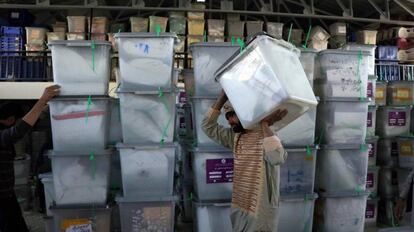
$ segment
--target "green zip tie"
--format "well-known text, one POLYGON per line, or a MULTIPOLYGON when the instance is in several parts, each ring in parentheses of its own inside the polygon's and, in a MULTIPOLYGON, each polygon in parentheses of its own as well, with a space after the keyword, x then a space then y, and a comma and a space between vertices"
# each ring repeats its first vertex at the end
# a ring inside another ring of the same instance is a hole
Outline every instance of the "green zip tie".
POLYGON ((235 45, 235 39, 233 35, 231 38, 231 45, 235 45))
POLYGON ((168 102, 167 104, 166 100, 164 96, 164 93, 161 88, 160 86, 159 88, 158 97, 161 98, 162 102, 164 105, 165 109, 170 116, 169 120, 168 120, 167 124, 164 128, 162 134, 162 136, 160 140, 160 145, 164 145, 165 138, 167 137, 167 131, 169 128, 172 121, 172 118, 171 113, 168 107, 168 102))
POLYGON ((308 40, 310 36, 311 28, 312 30, 312 25, 310 25, 308 30, 306 38, 305 43, 303 46, 303 48, 307 49, 308 40))
POLYGON ((243 51, 245 47, 245 45, 244 41, 239 38, 237 38, 237 43, 239 44, 240 48, 240 52, 244 52, 243 51))
POLYGON ((96 47, 95 40, 92 40, 91 46, 92 52, 92 68, 94 72, 95 70, 95 51, 96 47))
POLYGON ((161 26, 158 24, 156 24, 155 26, 155 30, 158 37, 159 36, 161 32, 161 26))
POLYGON ((291 23, 290 28, 288 34, 288 42, 290 42, 292 29, 293 29, 293 23, 291 23))
POLYGON ((368 149, 366 145, 365 144, 361 144, 360 146, 360 150, 363 151, 367 151, 368 149))
POLYGON ((207 33, 205 29, 203 36, 203 41, 206 42, 207 42, 207 33))
POLYGON ((94 152, 90 152, 89 159, 91 161, 92 171, 92 177, 93 181, 95 179, 96 169, 96 164, 94 152))
POLYGON ((193 193, 191 191, 190 196, 190 200, 193 200, 193 193))
POLYGON ((355 188, 355 192, 360 193, 363 191, 361 187, 360 186, 356 186, 355 188))
POLYGON ((87 104, 87 106, 85 116, 85 122, 87 125, 88 121, 88 117, 92 101, 91 97, 92 98, 90 94, 88 97, 87 104))
POLYGON ((307 145, 306 148, 306 152, 307 156, 312 156, 312 152, 309 145, 307 145))

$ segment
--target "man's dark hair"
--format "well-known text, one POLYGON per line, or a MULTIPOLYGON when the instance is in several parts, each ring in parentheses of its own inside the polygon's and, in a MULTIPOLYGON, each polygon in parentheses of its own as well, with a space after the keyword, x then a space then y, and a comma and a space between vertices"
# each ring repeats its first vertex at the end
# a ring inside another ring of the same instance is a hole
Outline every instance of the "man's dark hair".
POLYGON ((4 120, 12 116, 14 116, 17 118, 19 118, 23 116, 23 112, 19 105, 19 104, 11 102, 12 101, 0 101, 0 120, 4 120))

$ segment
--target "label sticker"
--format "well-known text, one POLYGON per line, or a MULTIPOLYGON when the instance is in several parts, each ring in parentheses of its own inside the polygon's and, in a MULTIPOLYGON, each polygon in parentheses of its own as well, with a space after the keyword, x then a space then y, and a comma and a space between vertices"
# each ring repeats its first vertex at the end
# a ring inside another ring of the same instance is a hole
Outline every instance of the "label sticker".
POLYGON ((375 217, 375 213, 376 209, 375 204, 370 204, 368 203, 366 207, 365 218, 370 219, 375 217))
POLYGON ((389 126, 405 126, 406 124, 406 112, 394 111, 396 112, 389 112, 388 115, 388 122, 389 126))
POLYGON ((368 83, 367 92, 367 97, 368 97, 372 98, 373 96, 373 83, 371 82, 368 83))
POLYGON ((224 158, 222 159, 212 159, 206 160, 206 181, 208 184, 219 183, 224 183, 233 182, 233 171, 234 159, 232 158, 224 158))
POLYGON ((404 142, 400 142, 400 155, 405 156, 410 156, 414 155, 412 153, 412 149, 411 142, 407 141, 402 141, 404 142))
POLYGON ((380 101, 384 99, 384 89, 380 88, 382 89, 376 89, 375 94, 375 99, 380 101))
POLYGON ((367 121, 367 127, 372 127, 372 112, 368 112, 367 121))
POLYGON ((369 151, 368 155, 369 157, 370 158, 374 157, 375 151, 375 149, 374 144, 369 144, 371 145, 369 151))
MULTIPOLYGON (((67 230, 73 228, 75 227, 73 226, 81 226, 78 228, 82 228, 82 226, 92 225, 91 224, 93 223, 88 219, 84 218, 81 218, 77 219, 67 219, 62 221, 60 227, 62 229, 68 232, 76 231, 80 231, 78 230, 67 230)), ((86 231, 88 231, 87 229, 86 231)), ((92 231, 91 229, 90 231, 92 231)))
POLYGON ((409 100, 410 98, 410 89, 406 88, 399 88, 401 89, 397 89, 396 94, 394 94, 394 97, 399 100, 409 100))
POLYGON ((368 172, 367 175, 366 184, 366 188, 373 188, 374 186, 374 173, 370 172, 368 172))

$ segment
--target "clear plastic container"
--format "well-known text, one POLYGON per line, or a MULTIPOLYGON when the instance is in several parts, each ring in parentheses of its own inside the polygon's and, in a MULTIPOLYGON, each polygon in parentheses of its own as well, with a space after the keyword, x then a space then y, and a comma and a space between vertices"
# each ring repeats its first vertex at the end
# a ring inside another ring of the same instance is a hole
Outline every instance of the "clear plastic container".
POLYGON ((86 25, 86 17, 84 16, 69 16, 67 17, 68 27, 68 32, 83 33, 85 33, 86 25))
POLYGON ((318 105, 316 133, 320 144, 360 144, 364 143, 366 136, 368 108, 369 102, 353 98, 345 99, 336 99, 322 99, 318 105))
POLYGON ((399 166, 401 167, 410 168, 414 168, 414 137, 410 136, 411 137, 397 137, 398 147, 398 154, 399 166))
POLYGON ((225 20, 213 19, 208 19, 207 23, 208 29, 208 35, 211 36, 220 37, 224 37, 225 24, 225 20))
POLYGON ((122 130, 120 114, 120 106, 119 99, 115 98, 111 98, 110 101, 110 112, 111 114, 110 119, 109 130, 108 143, 112 145, 114 145, 118 142, 122 142, 122 130))
POLYGON ((263 26, 264 22, 262 21, 246 21, 246 28, 247 36, 253 36, 258 33, 263 31, 263 26))
POLYGON ((117 197, 116 200, 119 206, 122 231, 127 232, 140 231, 151 231, 174 232, 175 211, 176 197, 154 197, 148 198, 132 199, 117 197))
POLYGON ((371 137, 366 139, 366 144, 370 145, 370 147, 368 155, 368 165, 371 166, 376 166, 377 161, 378 145, 378 137, 371 137))
POLYGON ((377 122, 376 133, 381 137, 389 138, 389 137, 409 135, 410 131, 410 127, 411 113, 412 106, 383 106, 378 108, 377 113, 377 122))
POLYGON ((110 72, 109 68, 111 43, 107 42, 79 41, 55 41, 48 44, 52 53, 54 82, 62 87, 61 90, 60 95, 107 95, 110 72))
POLYGON ((377 223, 378 207, 378 199, 373 199, 369 198, 367 201, 366 209, 365 214, 365 227, 376 227, 377 223))
POLYGON ((324 192, 337 193, 351 191, 360 191, 366 189, 366 182, 367 174, 369 145, 360 145, 356 144, 354 145, 348 144, 350 145, 323 146, 318 153, 316 177, 316 190, 324 192))
MULTIPOLYGON (((202 122, 206 114, 210 109, 216 100, 216 97, 206 97, 202 98, 195 97, 192 99, 193 113, 193 119, 195 129, 197 145, 203 147, 222 147, 222 145, 208 137, 204 132, 202 126, 202 122)), ((225 117, 223 112, 219 117, 218 123, 226 128, 231 128, 225 117)))
POLYGON ((204 20, 200 20, 188 19, 188 34, 191 35, 203 35, 204 33, 205 22, 204 20))
POLYGON ((125 198, 138 199, 142 197, 157 196, 173 196, 174 171, 175 167, 176 146, 173 144, 165 144, 161 146, 132 146, 121 144, 117 145, 117 147, 120 152, 121 168, 122 173, 123 193, 125 198))
POLYGON ((46 47, 44 45, 40 44, 26 44, 25 47, 26 52, 26 56, 43 56, 46 54, 44 53, 38 53, 46 50, 46 47))
POLYGON ((66 34, 65 36, 65 32, 48 32, 47 35, 47 39, 48 43, 49 43, 56 40, 65 40, 66 34))
POLYGON ((260 35, 250 42, 242 53, 236 54, 215 73, 215 76, 226 93, 236 112, 240 121, 244 128, 248 129, 253 127, 264 118, 279 109, 285 109, 289 112, 283 119, 275 123, 275 127, 281 129, 300 116, 317 105, 317 101, 306 75, 299 60, 300 51, 284 41, 274 39, 266 35, 260 35))
POLYGON ((317 158, 316 149, 314 148, 301 148, 293 149, 287 148, 288 156, 286 162, 280 165, 280 184, 279 191, 282 196, 292 195, 313 194, 315 177, 315 167, 317 158))
POLYGON ((53 144, 54 150, 59 151, 81 151, 94 149, 98 149, 102 150, 106 148, 109 129, 109 119, 110 115, 109 106, 109 98, 95 97, 91 97, 90 102, 88 97, 82 98, 56 98, 49 102, 50 108, 53 144))
POLYGON ((118 44, 119 54, 120 77, 121 88, 125 90, 130 90, 134 91, 141 90, 154 90, 158 91, 159 88, 171 88, 171 82, 173 67, 174 42, 176 38, 174 34, 161 34, 158 36, 153 33, 117 33, 115 36, 118 44))
POLYGON ((318 41, 327 41, 330 37, 329 33, 323 29, 323 28, 319 26, 314 26, 316 27, 312 27, 310 34, 310 35, 309 39, 313 41, 313 40, 318 41))
MULTIPOLYGON (((187 17, 190 19, 204 19, 204 12, 187 12, 187 17)), ((191 8, 196 9, 205 9, 205 7, 204 3, 192 3, 191 6, 191 8)))
POLYGON ((398 166, 398 144, 396 139, 394 138, 389 138, 387 139, 383 138, 378 140, 377 159, 377 165, 384 166, 398 166))
POLYGON ((15 185, 25 185, 28 183, 30 168, 31 164, 31 160, 30 155, 26 154, 25 153, 23 157, 15 158, 13 163, 14 169, 14 179, 15 185))
POLYGON ((320 194, 315 207, 315 220, 314 222, 318 231, 355 232, 363 232, 364 230, 366 206, 366 202, 369 194, 369 192, 356 193, 352 192, 353 193, 331 194, 320 194))
MULTIPOLYGON (((292 29, 290 34, 291 34, 290 42, 295 45, 295 46, 300 47, 302 46, 303 34, 303 30, 301 29, 292 29)), ((288 28, 285 28, 287 31, 285 31, 284 36, 286 37, 285 39, 287 42, 289 32, 288 32, 288 28)))
POLYGON ((346 50, 353 51, 358 51, 368 52, 369 54, 369 56, 367 58, 368 60, 366 65, 368 66, 368 75, 371 76, 375 76, 375 52, 377 48, 375 45, 371 45, 355 44, 348 44, 344 46, 345 51, 346 50))
POLYGON ((286 146, 302 146, 314 144, 315 138, 316 115, 317 109, 312 109, 307 112, 292 122, 282 129, 278 130, 273 127, 271 127, 274 133, 278 135, 282 142, 286 146), (298 133, 299 130, 302 133, 298 133))
POLYGON ((92 21, 91 33, 106 34, 108 31, 108 27, 109 21, 108 23, 108 18, 104 17, 94 17, 93 16, 92 21))
POLYGON ((276 38, 277 39, 282 39, 283 37, 283 28, 284 24, 282 23, 271 22, 267 22, 266 25, 267 29, 267 33, 272 36, 276 38))
POLYGON ((161 34, 162 33, 166 32, 167 22, 168 22, 168 18, 164 17, 154 16, 149 16, 149 32, 157 32, 157 27, 161 28, 160 29, 161 34))
POLYGON ((52 164, 53 179, 55 192, 55 201, 58 206, 65 205, 81 204, 84 205, 102 205, 106 204, 109 185, 111 152, 110 150, 102 151, 91 151, 89 152, 61 152, 51 151, 49 154, 52 164))
POLYGON ((346 23, 336 22, 338 23, 331 24, 329 27, 329 29, 331 36, 342 36, 347 34, 347 30, 346 23))
POLYGON ((368 137, 372 137, 376 135, 375 131, 376 125, 376 115, 377 107, 375 106, 369 106, 368 110, 367 121, 367 129, 366 136, 368 137))
POLYGON ((194 148, 193 155, 193 159, 194 187, 195 193, 200 200, 227 200, 231 199, 233 182, 233 154, 231 150, 220 148, 216 149, 212 148, 199 148, 194 148))
POLYGON ((363 31, 358 31, 357 34, 356 42, 362 44, 369 44, 374 45, 376 44, 377 32, 376 30, 361 30, 363 31))
POLYGON ((321 97, 348 97, 346 98, 355 97, 364 98, 367 94, 367 88, 369 65, 368 65, 370 54, 367 52, 350 51, 340 50, 327 50, 319 53, 319 62, 321 70, 321 76, 315 82, 315 93, 321 97))
POLYGON ((375 92, 375 104, 379 106, 384 106, 386 105, 387 95, 387 82, 381 82, 377 81, 375 85, 376 85, 375 92))
POLYGON ((414 103, 414 82, 406 81, 393 81, 388 83, 387 92, 387 96, 388 104, 391 105, 410 105, 414 103))
POLYGON ((179 35, 185 35, 186 33, 186 28, 187 22, 186 18, 182 17, 170 17, 169 20, 169 32, 178 34, 179 35))
POLYGON ((135 33, 142 32, 148 32, 148 18, 136 17, 130 17, 131 28, 131 32, 135 33))
POLYGON ((221 91, 221 87, 219 83, 215 81, 214 77, 214 73, 240 48, 236 45, 231 45, 231 43, 198 43, 190 46, 191 53, 192 53, 194 69, 195 85, 195 94, 198 96, 218 96, 221 91))
POLYGON ((161 142, 170 143, 173 141, 174 133, 175 107, 176 98, 174 92, 167 92, 167 91, 162 94, 158 92, 117 92, 120 99, 122 132, 123 136, 123 142, 127 144, 138 144, 153 143, 157 144, 161 142))
POLYGON ((398 47, 396 46, 386 46, 380 45, 382 46, 378 46, 376 53, 377 55, 377 59, 382 60, 387 60, 394 61, 398 60, 398 55, 397 57, 398 51, 398 47))
POLYGON ((381 167, 379 171, 378 189, 378 193, 381 198, 386 198, 391 197, 391 198, 399 195, 398 184, 398 175, 397 168, 387 167, 381 167))
POLYGON ((73 231, 85 229, 87 231, 111 232, 111 209, 106 207, 107 208, 99 207, 74 207, 67 208, 69 207, 61 208, 56 207, 52 209, 53 213, 54 223, 54 232, 64 232, 72 230, 73 231))
POLYGON ((368 80, 367 89, 367 98, 371 99, 370 100, 370 104, 368 105, 372 106, 376 105, 375 101, 376 89, 376 77, 374 76, 369 76, 368 80))
POLYGON ((378 193, 378 179, 379 167, 373 166, 369 166, 368 169, 366 181, 366 188, 369 192, 370 190, 370 196, 372 197, 376 197, 378 193))
POLYGON ((315 201, 317 198, 317 194, 309 194, 302 196, 297 196, 281 197, 279 205, 279 220, 278 231, 284 232, 285 231, 292 231, 311 232, 313 227, 313 218, 315 201))
POLYGON ((313 83, 315 76, 315 59, 317 55, 318 54, 316 50, 310 49, 301 49, 301 54, 299 58, 303 68, 306 74, 310 84, 313 88, 313 83))
MULTIPOLYGON (((329 43, 328 41, 312 40, 310 42, 309 40, 308 46, 309 48, 314 49, 317 51, 321 51, 329 49, 328 48, 328 43, 329 43)), ((296 46, 298 46, 297 44, 296 46)))
POLYGON ((243 37, 244 35, 244 30, 245 22, 243 21, 227 21, 227 27, 228 37, 233 37, 231 36, 238 37, 243 37))
MULTIPOLYGON (((55 192, 53 179, 53 175, 50 171, 50 173, 40 174, 39 177, 42 183, 44 188, 45 204, 46 211, 46 215, 51 216, 53 215, 50 209, 50 205, 51 206, 54 204, 55 200, 55 192)), ((49 231, 52 232, 53 230, 49 231)))
POLYGON ((35 27, 26 27, 26 43, 29 44, 38 44, 42 45, 45 43, 46 39, 46 32, 49 31, 45 28, 35 27))
POLYGON ((86 40, 86 34, 84 33, 66 33, 67 40, 70 41, 85 40, 86 40))
POLYGON ((194 207, 193 212, 194 212, 195 230, 197 232, 232 231, 232 226, 230 217, 231 213, 231 202, 213 202, 209 201, 205 202, 197 202, 193 202, 194 207))

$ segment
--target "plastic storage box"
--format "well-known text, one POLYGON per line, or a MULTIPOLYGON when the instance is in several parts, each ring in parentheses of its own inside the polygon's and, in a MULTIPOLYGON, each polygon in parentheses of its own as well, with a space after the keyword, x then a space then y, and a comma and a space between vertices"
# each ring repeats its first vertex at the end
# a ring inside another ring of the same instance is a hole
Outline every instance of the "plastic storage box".
POLYGON ((122 132, 123 136, 123 142, 127 144, 134 144, 153 143, 158 144, 162 139, 164 143, 169 143, 173 141, 174 133, 175 111, 175 106, 176 98, 174 92, 159 92, 155 91, 151 92, 125 92, 119 91, 118 95, 120 99, 122 132))
POLYGON ((83 204, 84 205, 90 204, 97 205, 103 205, 106 203, 109 186, 110 168, 111 153, 110 149, 105 151, 76 152, 60 152, 52 151, 48 154, 52 161, 53 178, 55 193, 55 201, 58 206, 63 205, 83 204))
POLYGON ((24 156, 16 158, 15 158, 13 163, 14 169, 14 178, 15 185, 27 185, 29 177, 29 175, 31 164, 31 160, 30 155, 26 154, 24 154, 24 156))
POLYGON ((313 83, 315 76, 315 59, 317 55, 318 54, 316 50, 308 49, 301 49, 301 54, 299 58, 303 68, 311 86, 313 87, 313 83))
POLYGON ((343 35, 339 36, 333 36, 329 38, 329 44, 331 49, 337 49, 341 48, 347 43, 347 39, 346 35, 343 35))
POLYGON ((364 230, 366 206, 366 202, 368 197, 368 192, 357 193, 353 192, 352 193, 330 194, 320 194, 315 207, 315 220, 314 222, 318 231, 355 232, 363 232, 364 230))
POLYGON ((111 115, 110 119, 109 130, 108 143, 112 145, 114 145, 118 142, 122 142, 122 128, 120 114, 120 106, 119 99, 115 98, 111 98, 110 101, 110 109, 111 115))
POLYGON ((365 227, 376 227, 377 222, 378 208, 378 199, 375 199, 369 198, 367 201, 365 216, 365 227))
POLYGON ((372 106, 376 105, 375 101, 376 89, 376 78, 375 76, 371 76, 368 78, 367 93, 367 98, 369 98, 370 102, 370 104, 368 105, 372 106))
POLYGON ((398 173, 396 168, 386 167, 382 167, 379 171, 378 190, 379 196, 382 198, 392 198, 399 195, 398 186, 398 173))
POLYGON ((152 197, 148 198, 132 199, 117 197, 116 200, 119 206, 120 211, 121 225, 122 231, 126 232, 141 231, 153 231, 174 232, 175 211, 176 197, 171 196, 169 197, 152 197))
POLYGON ((366 135, 368 108, 369 102, 351 98, 347 99, 343 98, 341 99, 335 98, 337 99, 322 99, 318 105, 317 120, 317 135, 319 138, 321 144, 360 144, 364 143, 366 135))
POLYGON ((148 32, 148 18, 136 17, 130 17, 131 28, 131 32, 137 33, 138 32, 148 32))
POLYGON ((84 33, 66 33, 66 37, 68 41, 79 40, 86 40, 86 34, 84 33))
POLYGON ((310 49, 314 49, 319 52, 320 51, 327 50, 328 48, 328 41, 312 40, 310 41, 309 42, 307 47, 312 48, 310 49))
POLYGON ((325 31, 322 27, 318 26, 314 26, 316 27, 312 27, 310 34, 309 40, 323 41, 327 41, 330 37, 329 33, 325 31))
POLYGON ((301 146, 314 144, 315 138, 316 115, 317 109, 312 109, 307 112, 292 122, 282 129, 278 130, 272 127, 271 128, 275 134, 277 134, 283 145, 288 146, 301 146), (298 133, 299 130, 302 133, 298 133))
POLYGON ((410 136, 411 137, 397 137, 398 147, 398 154, 399 166, 401 167, 410 168, 414 168, 414 137, 410 136))
POLYGON ((157 32, 158 28, 160 31, 158 32, 166 32, 166 30, 168 18, 164 17, 154 16, 149 16, 149 32, 157 32))
POLYGON ((38 44, 42 45, 45 43, 46 39, 46 34, 47 30, 46 28, 34 27, 26 27, 26 43, 29 44, 38 44))
POLYGON ((194 210, 193 208, 194 215, 194 219, 195 231, 198 232, 228 231, 232 231, 232 226, 230 217, 231 213, 231 202, 214 202, 210 201, 202 202, 193 201, 194 210))
POLYGON ((386 105, 387 95, 387 82, 378 82, 377 80, 376 84, 375 93, 375 104, 380 106, 384 106, 386 105))
POLYGON ((204 35, 205 27, 205 21, 204 20, 188 19, 188 34, 191 35, 204 35))
POLYGON ((302 196, 297 196, 281 197, 279 205, 279 220, 278 231, 294 231, 311 232, 313 227, 313 218, 315 201, 317 198, 317 194, 309 194, 302 196))
POLYGON ((65 40, 65 32, 49 32, 47 33, 47 37, 48 43, 49 43, 53 41, 60 40, 65 40))
MULTIPOLYGON (((303 30, 301 29, 292 29, 290 35, 291 33, 291 37, 289 42, 290 42, 296 46, 299 47, 301 47, 303 38, 303 30)), ((287 35, 289 34, 287 30, 284 34, 284 36, 287 38, 284 40, 288 40, 287 35)), ((286 28, 284 29, 288 30, 288 28, 286 28)))
POLYGON ((370 147, 368 155, 368 165, 371 166, 375 166, 377 162, 378 143, 378 137, 371 137, 366 139, 366 144, 370 145, 370 147))
POLYGON ((386 139, 380 139, 378 140, 377 159, 377 165, 384 166, 397 166, 398 164, 398 144, 395 138, 390 138, 386 139))
POLYGON ((72 206, 74 207, 61 208, 56 207, 52 209, 53 213, 54 223, 54 228, 53 232, 65 232, 71 230, 76 231, 75 227, 80 230, 86 228, 86 231, 90 230, 102 232, 111 232, 111 209, 102 207, 78 207, 72 206))
POLYGON ((398 47, 396 46, 378 46, 376 53, 376 55, 377 59, 382 60, 387 60, 394 61, 398 60, 398 55, 397 57, 398 51, 398 47))
POLYGON ((356 42, 362 44, 369 44, 374 45, 376 44, 377 32, 378 31, 372 30, 362 30, 357 32, 357 38, 356 42))
POLYGON ((379 62, 381 63, 376 63, 376 76, 377 76, 379 80, 397 81, 401 80, 400 73, 400 64, 399 66, 398 62, 379 62))
POLYGON ((15 27, 5 26, 1 26, 0 33, 3 36, 23 36, 24 34, 24 29, 21 27, 15 27))
MULTIPOLYGON (((45 201, 46 215, 51 216, 53 215, 50 209, 50 205, 51 206, 54 204, 55 200, 55 192, 53 178, 53 174, 51 173, 44 173, 46 174, 41 174, 40 173, 39 178, 43 184, 44 190, 45 201)), ((50 231, 51 232, 54 230, 50 231)))
POLYGON ((318 152, 316 178, 316 185, 315 189, 324 192, 337 193, 349 191, 360 191, 366 189, 366 183, 368 160, 368 155, 369 149, 368 145, 359 145, 357 144, 353 145, 349 144, 349 145, 322 146, 320 151, 318 152))
POLYGON ((52 128, 53 148, 57 151, 77 151, 102 150, 106 148, 109 130, 109 119, 110 115, 109 106, 109 98, 97 97, 85 97, 83 98, 56 98, 49 102, 50 108, 51 124, 52 128))
POLYGON ((414 82, 404 81, 393 81, 388 83, 387 92, 387 96, 388 104, 391 105, 410 105, 414 103, 414 82))
POLYGON ((377 196, 378 188, 378 176, 379 168, 375 166, 369 166, 368 169, 366 183, 366 188, 369 192, 370 190, 370 195, 371 197, 375 197, 377 196))
POLYGON ((235 45, 231 45, 231 43, 198 43, 190 46, 190 48, 192 55, 194 68, 195 86, 195 94, 198 96, 217 96, 220 94, 221 88, 220 84, 214 80, 214 74, 217 70, 221 66, 237 51, 239 50, 239 46, 235 45))
POLYGON ((315 80, 315 92, 318 96, 323 97, 366 97, 369 68, 368 70, 370 53, 357 51, 333 50, 327 50, 319 53, 318 61, 321 69, 321 77, 315 80))
POLYGON ((277 39, 282 39, 283 37, 283 28, 284 24, 282 23, 271 22, 267 22, 266 24, 267 30, 266 30, 268 34, 277 39))
POLYGON ((264 22, 262 21, 247 21, 246 24, 246 28, 247 36, 253 36, 258 33, 263 31, 263 26, 264 22))
POLYGON ((369 106, 368 110, 367 123, 367 129, 366 136, 368 137, 372 137, 376 135, 375 131, 376 125, 376 115, 377 107, 375 106, 369 106))
POLYGON ((227 200, 231 199, 232 193, 233 171, 233 155, 232 151, 225 149, 203 148, 195 148, 193 152, 193 159, 194 187, 195 193, 200 200, 227 200))
POLYGON ((109 67, 111 43, 107 42, 81 41, 54 41, 48 44, 52 53, 54 82, 62 87, 60 95, 108 95, 108 85, 110 73, 109 67))
MULTIPOLYGON (((196 135, 197 145, 203 147, 221 146, 219 143, 213 140, 204 133, 202 126, 202 122, 205 116, 212 106, 216 100, 216 97, 205 97, 201 98, 195 97, 192 98, 193 114, 193 120, 195 128, 196 135)), ((225 118, 224 112, 219 116, 218 123, 226 128, 230 129, 230 125, 225 118)))
POLYGON ((157 90, 160 88, 171 88, 171 82, 173 67, 173 59, 175 34, 165 34, 163 33, 158 36, 153 33, 117 33, 115 36, 118 44, 119 54, 120 78, 121 88, 125 90, 146 90, 157 90))
POLYGON ((169 32, 178 34, 179 35, 185 35, 186 33, 186 28, 187 22, 186 18, 182 17, 176 17, 174 18, 170 17, 169 20, 169 32))
MULTIPOLYGON (((94 17, 92 18, 91 29, 91 33, 93 33, 106 34, 108 31, 108 18, 104 17, 94 17)), ((88 23, 89 25, 90 18, 88 18, 88 23)))
POLYGON ((68 27, 68 32, 73 33, 71 32, 80 33, 85 33, 86 23, 86 17, 84 16, 69 16, 67 17, 68 27))
POLYGON ((176 147, 174 144, 165 144, 162 146, 147 146, 143 145, 137 146, 132 146, 121 144, 116 145, 120 152, 121 167, 123 188, 123 192, 125 197, 133 199, 140 199, 141 197, 158 196, 172 196, 173 194, 176 147))
POLYGON ((218 70, 215 75, 230 100, 241 123, 246 129, 254 127, 258 122, 278 109, 286 109, 289 113, 282 119, 274 124, 279 130, 318 104, 299 59, 300 51, 291 45, 281 40, 277 40, 265 35, 260 35, 255 38, 246 48, 243 52, 236 55, 218 70), (293 73, 292 74, 292 70, 297 70, 293 73))
POLYGON ((369 76, 374 76, 375 74, 375 56, 376 46, 374 45, 353 44, 348 44, 344 46, 345 51, 346 50, 353 51, 357 51, 367 52, 369 53, 369 57, 368 55, 367 59, 368 73, 369 76))
POLYGON ((379 136, 388 138, 390 137, 408 135, 410 131, 411 110, 412 106, 398 106, 400 107, 392 106, 383 106, 378 108, 377 113, 377 124, 376 131, 379 136))
POLYGON ((294 195, 313 194, 314 187, 315 173, 315 167, 317 158, 316 155, 316 148, 298 148, 296 149, 286 148, 287 153, 288 151, 288 156, 285 162, 280 167, 280 184, 279 191, 281 195, 294 195))
POLYGON ((331 24, 329 27, 329 29, 331 36, 346 36, 347 32, 346 24, 345 23, 337 22, 338 23, 331 24))
POLYGON ((235 37, 242 38, 244 35, 244 30, 245 22, 243 21, 227 21, 227 27, 228 37, 235 37))
POLYGON ((208 19, 207 23, 208 29, 208 35, 211 36, 222 37, 224 36, 225 24, 225 20, 213 19, 208 19))

